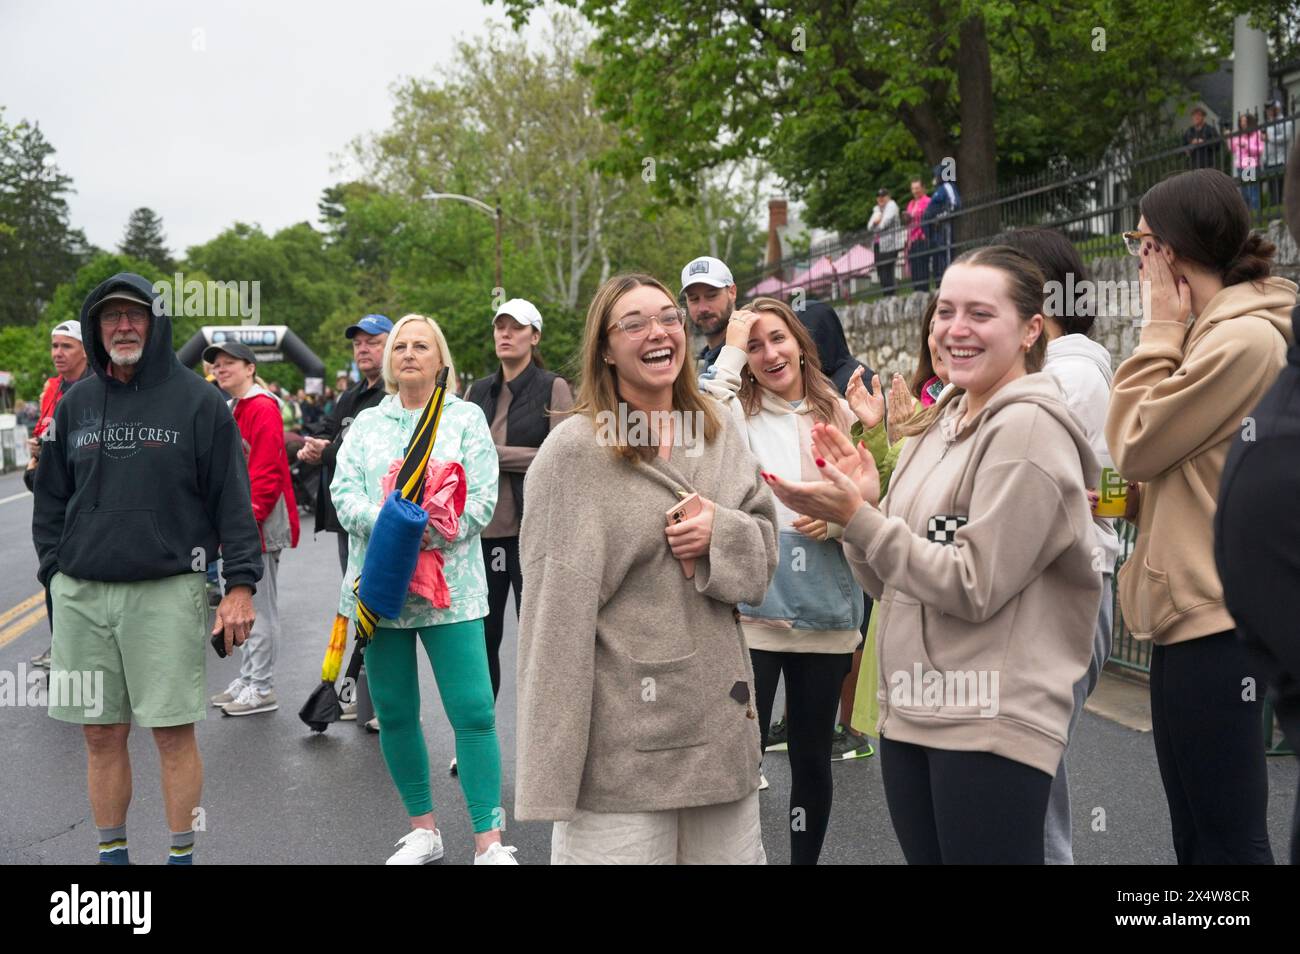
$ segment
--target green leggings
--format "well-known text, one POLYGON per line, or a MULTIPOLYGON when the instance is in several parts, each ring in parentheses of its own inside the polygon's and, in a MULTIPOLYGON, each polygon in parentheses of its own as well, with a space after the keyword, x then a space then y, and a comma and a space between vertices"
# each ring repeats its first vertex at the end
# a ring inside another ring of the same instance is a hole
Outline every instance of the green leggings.
POLYGON ((408 815, 415 817, 435 810, 430 788, 428 754, 419 718, 420 703, 415 642, 418 635, 430 660, 446 715, 455 733, 458 774, 476 834, 504 827, 504 811, 500 808, 501 766, 482 619, 411 629, 379 628, 364 654, 368 685, 380 726, 380 748, 408 815))

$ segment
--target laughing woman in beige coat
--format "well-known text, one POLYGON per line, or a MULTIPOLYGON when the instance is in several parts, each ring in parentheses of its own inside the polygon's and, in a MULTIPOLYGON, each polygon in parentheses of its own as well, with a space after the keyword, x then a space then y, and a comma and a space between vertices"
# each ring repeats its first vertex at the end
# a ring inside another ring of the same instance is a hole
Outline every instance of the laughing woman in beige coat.
POLYGON ((573 417, 553 429, 526 476, 527 507, 521 527, 521 559, 524 581, 518 655, 517 818, 554 821, 552 863, 764 863, 758 801, 759 737, 751 666, 735 604, 761 602, 777 560, 774 502, 733 420, 711 399, 699 393, 680 311, 668 289, 648 275, 611 277, 598 291, 588 311, 582 357, 582 382, 573 417), (669 526, 668 512, 690 494, 699 494, 699 512, 669 526))

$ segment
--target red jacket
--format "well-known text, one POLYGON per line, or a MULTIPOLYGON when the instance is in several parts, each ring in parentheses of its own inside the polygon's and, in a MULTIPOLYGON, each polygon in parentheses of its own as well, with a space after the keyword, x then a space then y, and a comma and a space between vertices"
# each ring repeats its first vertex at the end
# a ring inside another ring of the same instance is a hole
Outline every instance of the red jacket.
POLYGON ((61 383, 62 377, 57 375, 46 380, 40 399, 40 405, 39 418, 32 430, 32 437, 40 437, 52 421, 54 416, 56 406, 62 395, 61 383))
POLYGON ((296 547, 299 539, 299 525, 298 508, 292 486, 284 437, 284 428, 279 405, 275 397, 256 386, 245 397, 234 402, 233 414, 242 437, 249 476, 253 510, 265 551, 264 523, 272 513, 279 498, 284 497, 291 534, 290 546, 296 547))

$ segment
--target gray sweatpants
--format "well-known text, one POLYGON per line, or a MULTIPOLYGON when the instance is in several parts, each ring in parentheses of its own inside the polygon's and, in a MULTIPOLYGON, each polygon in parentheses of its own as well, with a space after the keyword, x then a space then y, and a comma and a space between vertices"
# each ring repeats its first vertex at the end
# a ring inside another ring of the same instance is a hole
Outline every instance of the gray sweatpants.
POLYGON ((1070 798, 1067 770, 1068 741, 1072 736, 1087 699, 1096 687, 1102 669, 1110 653, 1112 641, 1113 607, 1113 574, 1103 574, 1102 599, 1095 633, 1092 659, 1087 672, 1073 687, 1074 707, 1068 727, 1067 745, 1051 787, 1044 829, 1045 864, 1073 865, 1070 798))
POLYGON ((273 670, 281 629, 277 603, 277 576, 280 551, 264 551, 264 573, 257 585, 253 600, 256 617, 251 633, 241 648, 242 656, 240 679, 252 685, 259 693, 264 694, 272 690, 274 682, 273 670))

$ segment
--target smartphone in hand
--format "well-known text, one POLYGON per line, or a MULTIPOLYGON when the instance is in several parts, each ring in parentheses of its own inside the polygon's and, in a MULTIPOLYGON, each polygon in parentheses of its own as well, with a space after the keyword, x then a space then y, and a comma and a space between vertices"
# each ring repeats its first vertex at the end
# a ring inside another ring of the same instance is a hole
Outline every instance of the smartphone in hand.
MULTIPOLYGON (((668 510, 666 514, 668 524, 673 526, 699 514, 703 508, 698 493, 692 493, 668 510)), ((680 561, 686 578, 690 579, 694 577, 695 559, 684 559, 680 561)))

